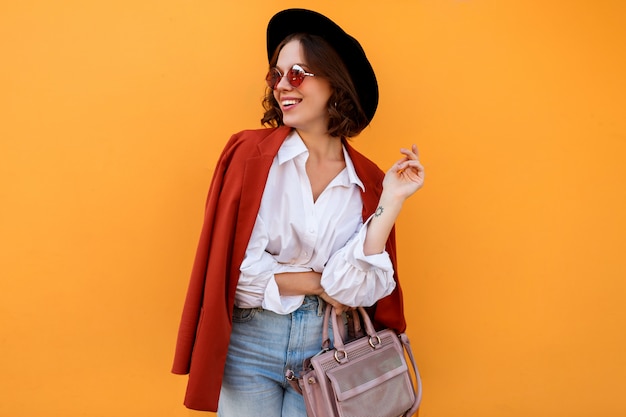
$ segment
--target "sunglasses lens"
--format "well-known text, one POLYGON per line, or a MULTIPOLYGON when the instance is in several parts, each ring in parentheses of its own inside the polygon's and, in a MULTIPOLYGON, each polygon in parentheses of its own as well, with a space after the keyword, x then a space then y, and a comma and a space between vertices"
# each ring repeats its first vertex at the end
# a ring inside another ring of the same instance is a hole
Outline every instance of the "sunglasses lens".
POLYGON ((294 66, 288 71, 287 75, 289 83, 294 87, 297 87, 301 85, 305 77, 305 73, 303 69, 298 66, 294 66))
POLYGON ((282 75, 276 68, 272 68, 268 73, 266 76, 266 80, 268 87, 274 90, 282 77, 282 75))
MULTIPOLYGON (((307 75, 306 71, 298 65, 294 65, 286 74, 287 80, 291 86, 295 87, 299 87, 302 83, 307 75)), ((281 72, 277 68, 273 68, 269 70, 266 76, 266 81, 269 88, 275 90, 280 82, 283 76, 281 72)))

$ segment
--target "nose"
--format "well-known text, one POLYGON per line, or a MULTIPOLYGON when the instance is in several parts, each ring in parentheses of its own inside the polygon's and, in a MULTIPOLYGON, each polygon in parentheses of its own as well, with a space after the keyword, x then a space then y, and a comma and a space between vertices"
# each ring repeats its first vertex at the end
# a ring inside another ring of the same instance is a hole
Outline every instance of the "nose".
POLYGON ((276 89, 279 90, 279 89, 284 90, 289 90, 293 88, 293 87, 287 80, 287 74, 284 74, 280 79, 276 85, 276 89))

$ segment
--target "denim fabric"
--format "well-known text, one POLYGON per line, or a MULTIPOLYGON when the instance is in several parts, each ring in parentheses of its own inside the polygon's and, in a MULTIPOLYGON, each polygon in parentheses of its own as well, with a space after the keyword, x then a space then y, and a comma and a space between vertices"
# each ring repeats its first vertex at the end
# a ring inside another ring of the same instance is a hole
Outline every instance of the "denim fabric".
POLYGON ((292 369, 298 373, 302 368, 303 360, 319 352, 321 348, 321 339, 324 314, 324 303, 314 296, 307 296, 300 308, 290 314, 281 315, 260 308, 246 309, 235 308, 233 316, 233 327, 221 391, 218 410, 218 417, 306 417, 303 397, 291 387, 285 377, 285 370, 292 369))

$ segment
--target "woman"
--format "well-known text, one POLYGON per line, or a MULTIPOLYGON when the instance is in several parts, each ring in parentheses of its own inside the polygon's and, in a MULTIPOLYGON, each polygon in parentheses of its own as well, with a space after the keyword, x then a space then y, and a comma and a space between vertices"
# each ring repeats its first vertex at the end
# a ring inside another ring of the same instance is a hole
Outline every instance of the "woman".
POLYGON ((328 18, 308 10, 292 9, 280 12, 269 21, 267 39, 270 70, 266 78, 268 86, 263 122, 272 128, 244 131, 232 136, 221 154, 208 195, 204 223, 181 322, 173 373, 190 374, 185 404, 192 409, 218 411, 218 416, 306 416, 303 398, 284 380, 285 369, 298 369, 304 359, 319 352, 325 302, 333 305, 339 314, 355 306, 367 306, 375 324, 402 332, 405 328, 401 289, 397 280, 393 225, 405 200, 423 185, 424 173, 415 147, 400 150, 404 156, 385 173, 348 144, 347 139, 355 136, 370 123, 378 105, 378 89, 374 72, 359 43, 328 18))

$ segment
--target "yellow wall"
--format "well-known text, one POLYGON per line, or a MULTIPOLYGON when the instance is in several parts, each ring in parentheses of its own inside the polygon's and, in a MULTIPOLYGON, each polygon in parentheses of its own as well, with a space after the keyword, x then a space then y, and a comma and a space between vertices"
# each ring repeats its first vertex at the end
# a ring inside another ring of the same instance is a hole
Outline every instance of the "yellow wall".
POLYGON ((264 31, 268 17, 281 8, 303 5, 327 13, 362 41, 378 73, 381 89, 380 109, 370 129, 355 141, 355 145, 386 168, 397 158, 397 148, 418 142, 427 168, 427 187, 408 203, 398 224, 401 275, 404 281, 410 336, 423 373, 425 393, 421 417, 626 416, 625 258, 626 238, 626 111, 625 5, 622 1, 526 0, 255 1, 217 2, 195 0, 3 1, 0 8, 0 417, 197 416, 181 406, 186 378, 169 374, 177 327, 201 220, 205 194, 217 154, 232 131, 258 126, 265 68, 264 31))

